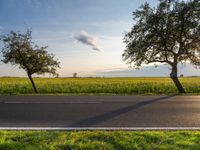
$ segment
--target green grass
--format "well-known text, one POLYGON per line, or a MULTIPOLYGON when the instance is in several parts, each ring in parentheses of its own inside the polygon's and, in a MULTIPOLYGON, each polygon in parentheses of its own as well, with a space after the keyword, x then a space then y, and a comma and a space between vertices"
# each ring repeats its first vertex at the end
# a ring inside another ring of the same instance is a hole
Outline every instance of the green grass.
MULTIPOLYGON (((36 78, 35 81, 39 91, 39 93, 44 94, 168 94, 177 93, 176 88, 170 78, 57 78, 59 79, 51 78, 36 78)), ((33 94, 33 90, 29 81, 27 78, 0 78, 0 94, 33 94)), ((181 81, 186 90, 186 92, 191 94, 196 93, 196 94, 200 93, 200 78, 180 78, 181 81)))
POLYGON ((144 131, 140 132, 126 131, 85 131, 73 132, 41 131, 0 131, 0 149, 3 150, 64 150, 80 150, 78 149, 85 150, 196 150, 200 149, 200 131, 144 131))

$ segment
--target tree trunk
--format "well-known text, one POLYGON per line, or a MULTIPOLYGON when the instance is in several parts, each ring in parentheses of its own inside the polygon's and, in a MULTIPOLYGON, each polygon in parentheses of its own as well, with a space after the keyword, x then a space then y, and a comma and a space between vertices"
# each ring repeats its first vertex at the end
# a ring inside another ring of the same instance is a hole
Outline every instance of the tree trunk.
POLYGON ((170 75, 170 76, 174 83, 177 88, 177 90, 178 90, 180 94, 185 93, 186 93, 184 89, 177 76, 177 64, 173 65, 172 66, 172 71, 170 75))
POLYGON ((32 76, 28 74, 28 76, 30 80, 35 93, 38 93, 37 89, 33 80, 32 76))

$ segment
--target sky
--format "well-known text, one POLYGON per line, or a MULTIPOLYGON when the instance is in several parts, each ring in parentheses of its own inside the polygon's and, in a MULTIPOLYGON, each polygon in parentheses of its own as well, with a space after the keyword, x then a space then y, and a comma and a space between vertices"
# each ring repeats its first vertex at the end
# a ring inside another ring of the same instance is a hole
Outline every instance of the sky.
MULTIPOLYGON (((113 76, 119 76, 119 71, 127 70, 128 66, 125 62, 122 61, 122 54, 125 47, 123 40, 124 34, 130 30, 133 24, 132 16, 132 12, 145 2, 145 0, 19 0, 0 0, 0 34, 7 34, 12 30, 21 32, 25 32, 27 28, 31 28, 32 30, 33 41, 40 46, 48 46, 48 52, 55 54, 55 57, 58 58, 61 63, 61 68, 57 71, 61 77, 70 77, 74 72, 78 72, 78 76, 110 76, 109 72, 118 71, 113 76)), ((21 70, 16 66, 6 65, 0 62, 0 76, 26 76, 25 70, 21 70)), ((157 0, 148 0, 146 1, 152 5, 156 5, 157 0)), ((162 75, 158 69, 155 76, 162 75)), ((131 75, 124 72, 123 76, 128 76, 131 75)), ((2 43, 0 43, 0 48, 2 47, 2 43)), ((143 77, 145 74, 140 73, 143 77)))

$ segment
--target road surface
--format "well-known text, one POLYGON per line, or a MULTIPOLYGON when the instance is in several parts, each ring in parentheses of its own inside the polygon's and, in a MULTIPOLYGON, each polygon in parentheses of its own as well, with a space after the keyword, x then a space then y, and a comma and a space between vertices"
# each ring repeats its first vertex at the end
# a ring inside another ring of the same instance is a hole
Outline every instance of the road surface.
POLYGON ((0 96, 0 127, 70 127, 139 127, 200 127, 200 96, 0 96))

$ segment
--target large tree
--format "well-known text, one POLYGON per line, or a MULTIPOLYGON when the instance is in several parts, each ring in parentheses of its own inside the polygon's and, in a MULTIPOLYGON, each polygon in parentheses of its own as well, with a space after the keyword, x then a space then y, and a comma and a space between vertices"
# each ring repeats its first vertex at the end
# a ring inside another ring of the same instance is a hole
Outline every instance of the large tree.
POLYGON ((59 64, 58 60, 55 60, 53 54, 49 54, 46 50, 47 47, 40 47, 36 45, 32 42, 31 30, 28 29, 25 34, 17 33, 13 31, 12 31, 7 35, 2 36, 1 40, 2 40, 4 45, 1 51, 3 55, 3 57, 2 61, 7 64, 7 63, 11 63, 13 65, 19 65, 19 68, 24 69, 26 72, 30 80, 33 87, 35 93, 38 93, 36 86, 32 77, 33 74, 43 74, 48 73, 54 75, 56 75, 56 70, 59 66, 59 64))
POLYGON ((178 63, 185 63, 189 62, 196 66, 200 66, 200 2, 197 0, 182 1, 176 0, 159 0, 159 3, 157 7, 151 7, 147 2, 143 5, 137 10, 133 12, 134 24, 130 32, 125 34, 124 42, 126 43, 126 48, 122 56, 124 61, 131 64, 132 66, 139 67, 144 64, 157 63, 163 63, 167 64, 171 66, 171 72, 170 76, 173 81, 178 89, 179 93, 185 93, 185 91, 177 76, 177 67, 178 63))

